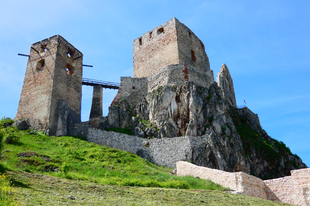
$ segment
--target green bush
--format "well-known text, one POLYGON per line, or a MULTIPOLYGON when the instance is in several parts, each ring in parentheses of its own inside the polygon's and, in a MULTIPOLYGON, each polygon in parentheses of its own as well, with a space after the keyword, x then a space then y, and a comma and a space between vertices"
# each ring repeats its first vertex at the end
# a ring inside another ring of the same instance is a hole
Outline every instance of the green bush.
POLYGON ((3 116, 0 121, 0 129, 3 128, 5 128, 11 126, 14 122, 14 120, 7 118, 6 118, 3 116))
POLYGON ((12 133, 10 134, 6 134, 5 137, 4 142, 7 144, 16 144, 20 142, 20 137, 15 135, 16 134, 12 133))

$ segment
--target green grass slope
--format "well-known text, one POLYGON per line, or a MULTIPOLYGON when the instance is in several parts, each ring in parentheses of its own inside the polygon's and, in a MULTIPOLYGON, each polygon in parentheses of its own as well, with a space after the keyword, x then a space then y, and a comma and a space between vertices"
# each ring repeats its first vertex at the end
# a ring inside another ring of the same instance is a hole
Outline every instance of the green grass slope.
POLYGON ((32 130, 20 131, 4 123, 3 118, 0 122, 0 139, 3 138, 0 164, 2 169, 0 173, 5 171, 10 175, 17 201, 22 205, 58 205, 62 204, 77 205, 199 205, 282 205, 284 204, 243 196, 224 193, 224 188, 212 182, 192 177, 179 177, 170 174, 171 169, 157 166, 131 153, 88 142, 81 138, 73 137, 50 137, 32 130))

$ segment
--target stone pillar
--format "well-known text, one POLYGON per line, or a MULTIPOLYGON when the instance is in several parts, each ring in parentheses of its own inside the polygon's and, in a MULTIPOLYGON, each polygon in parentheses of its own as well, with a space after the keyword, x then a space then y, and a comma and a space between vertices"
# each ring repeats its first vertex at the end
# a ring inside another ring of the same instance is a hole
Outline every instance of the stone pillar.
POLYGON ((102 101, 103 91, 102 86, 98 85, 93 87, 93 94, 91 110, 90 115, 90 119, 97 118, 103 117, 102 116, 102 101))

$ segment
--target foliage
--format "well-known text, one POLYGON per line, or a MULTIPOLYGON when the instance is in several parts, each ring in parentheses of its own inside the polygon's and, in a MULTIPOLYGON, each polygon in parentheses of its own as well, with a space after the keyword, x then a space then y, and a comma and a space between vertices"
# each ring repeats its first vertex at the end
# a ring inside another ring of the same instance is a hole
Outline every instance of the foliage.
POLYGON ((107 131, 111 131, 115 132, 120 133, 131 135, 135 135, 134 134, 130 129, 130 127, 125 127, 127 128, 109 128, 105 130, 107 131))
POLYGON ((4 138, 4 142, 7 144, 18 144, 20 142, 20 138, 17 133, 17 129, 14 127, 9 127, 5 129, 6 133, 5 131, 4 138))
POLYGON ((10 180, 8 176, 9 175, 4 174, 0 174, 0 205, 7 206, 14 206, 20 204, 13 199, 15 199, 15 195, 13 195, 13 192, 10 184, 10 180))
MULTIPOLYGON (((164 167, 159 167, 136 155, 135 154, 88 142, 79 138, 69 137, 50 137, 30 130, 28 131, 16 131, 16 135, 20 136, 20 144, 5 144, 5 150, 10 152, 4 153, 4 157, 1 162, 8 170, 15 171, 24 171, 43 174, 70 179, 83 180, 112 185, 151 187, 173 188, 186 189, 210 189, 225 190, 220 186, 210 186, 210 182, 204 180, 191 177, 183 177, 173 176, 168 172, 172 170, 164 167)), ((2 128, 1 132, 5 134, 6 130, 2 128)))
MULTIPOLYGON (((264 136, 259 130, 252 129, 250 125, 245 118, 237 114, 237 112, 231 109, 231 116, 238 132, 241 138, 242 143, 244 151, 244 155, 247 157, 254 152, 262 157, 261 158, 265 160, 275 167, 268 172, 272 175, 268 177, 258 176, 263 179, 273 178, 278 176, 277 171, 280 167, 280 162, 281 158, 286 157, 288 154, 297 157, 299 157, 292 154, 291 150, 281 141, 280 142, 272 138, 264 136)), ((297 168, 296 161, 294 165, 294 160, 289 161, 285 162, 287 167, 292 167, 297 168)))
POLYGON ((0 121, 0 129, 3 128, 5 128, 11 126, 14 122, 15 121, 9 118, 6 118, 3 116, 0 121))
POLYGON ((212 95, 210 93, 207 97, 208 102, 212 97, 212 95))

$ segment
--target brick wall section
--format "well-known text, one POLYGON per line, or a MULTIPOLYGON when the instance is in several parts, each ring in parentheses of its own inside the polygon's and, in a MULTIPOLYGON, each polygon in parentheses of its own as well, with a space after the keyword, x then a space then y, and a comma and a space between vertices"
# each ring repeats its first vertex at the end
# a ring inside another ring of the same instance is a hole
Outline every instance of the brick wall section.
POLYGON ((27 67, 17 113, 15 119, 23 118, 28 119, 33 129, 44 130, 51 135, 55 135, 57 130, 58 114, 57 110, 60 100, 64 100, 67 103, 69 111, 69 121, 74 122, 80 121, 81 99, 82 75, 82 54, 62 37, 58 35, 54 36, 31 45, 30 56, 28 60, 27 67), (70 57, 66 54, 70 52, 70 57), (70 71, 66 71, 67 67, 70 71))
POLYGON ((187 162, 181 161, 176 163, 177 169, 177 176, 191 176, 198 177, 202 179, 209 179, 216 183, 233 190, 237 193, 260 198, 266 199, 265 187, 263 181, 260 179, 242 172, 237 172, 233 173, 209 168, 205 167, 197 166, 187 162))

